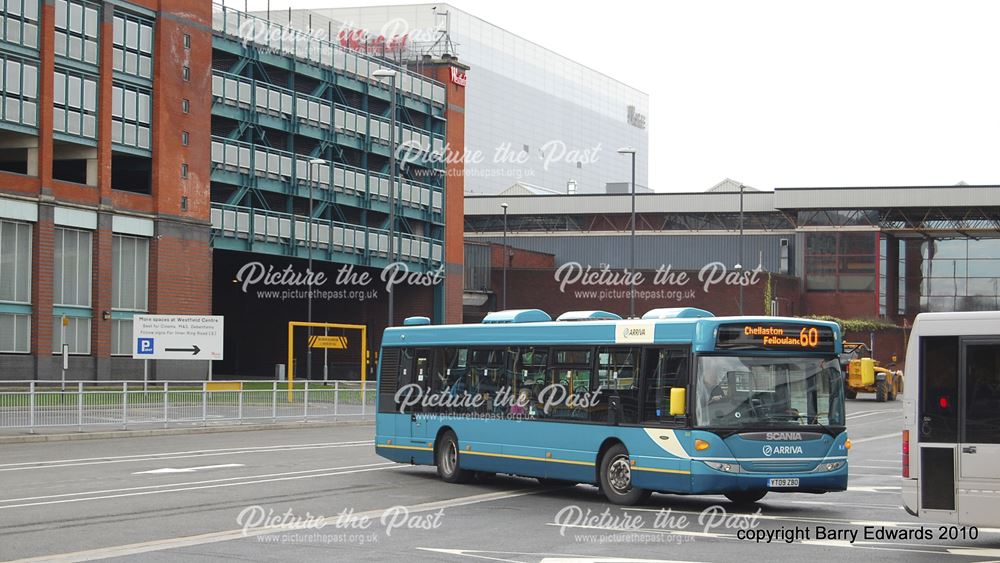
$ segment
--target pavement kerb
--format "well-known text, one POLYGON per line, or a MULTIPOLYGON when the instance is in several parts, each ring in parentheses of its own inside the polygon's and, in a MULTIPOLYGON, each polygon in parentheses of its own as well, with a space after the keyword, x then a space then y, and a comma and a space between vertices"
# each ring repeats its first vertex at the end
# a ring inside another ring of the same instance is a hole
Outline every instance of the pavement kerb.
POLYGON ((181 435, 267 430, 282 430, 298 428, 310 428, 340 426, 365 426, 375 424, 371 421, 349 421, 281 422, 266 424, 258 424, 219 426, 203 426, 187 428, 167 428, 105 431, 79 431, 70 433, 50 434, 29 434, 0 436, 0 445, 10 444, 50 442, 103 439, 181 435))

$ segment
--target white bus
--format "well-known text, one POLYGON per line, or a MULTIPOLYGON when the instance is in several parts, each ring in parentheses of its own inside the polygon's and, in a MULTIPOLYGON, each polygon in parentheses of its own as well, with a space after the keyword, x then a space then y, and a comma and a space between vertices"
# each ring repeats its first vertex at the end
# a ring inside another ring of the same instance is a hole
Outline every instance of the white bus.
POLYGON ((906 510, 915 516, 945 522, 967 525, 1000 526, 1000 374, 1000 311, 927 313, 917 315, 910 335, 906 357, 907 384, 904 394, 904 427, 902 439, 902 495, 906 510))

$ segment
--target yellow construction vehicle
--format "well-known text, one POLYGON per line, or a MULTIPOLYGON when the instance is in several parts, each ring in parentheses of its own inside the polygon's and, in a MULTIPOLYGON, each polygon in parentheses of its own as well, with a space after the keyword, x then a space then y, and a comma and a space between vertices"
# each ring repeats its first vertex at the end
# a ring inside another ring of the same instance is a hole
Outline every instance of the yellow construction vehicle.
POLYGON ((843 343, 843 353, 840 360, 843 370, 847 377, 845 389, 845 394, 848 399, 856 399, 858 392, 874 393, 878 402, 894 401, 896 397, 903 389, 903 375, 902 371, 885 368, 872 358, 870 350, 864 343, 848 342, 843 343))

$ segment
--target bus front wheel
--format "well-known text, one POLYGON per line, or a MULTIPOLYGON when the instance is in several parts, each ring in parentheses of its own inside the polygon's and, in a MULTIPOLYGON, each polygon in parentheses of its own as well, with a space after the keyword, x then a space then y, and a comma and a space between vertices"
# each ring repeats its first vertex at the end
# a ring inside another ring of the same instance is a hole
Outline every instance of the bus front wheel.
POLYGON ((472 472, 460 468, 459 459, 459 448, 456 436, 453 432, 447 431, 441 438, 435 453, 437 469, 439 475, 445 482, 452 483, 467 483, 473 476, 472 472))
POLYGON ((763 498, 767 493, 766 489, 765 491, 744 491, 728 493, 725 494, 726 498, 735 504, 740 505, 749 505, 755 503, 763 498))
POLYGON ((614 504, 625 505, 633 505, 642 503, 649 498, 651 491, 636 487, 632 484, 632 467, 627 449, 621 444, 615 444, 607 450, 601 461, 600 474, 601 489, 607 499, 614 504))

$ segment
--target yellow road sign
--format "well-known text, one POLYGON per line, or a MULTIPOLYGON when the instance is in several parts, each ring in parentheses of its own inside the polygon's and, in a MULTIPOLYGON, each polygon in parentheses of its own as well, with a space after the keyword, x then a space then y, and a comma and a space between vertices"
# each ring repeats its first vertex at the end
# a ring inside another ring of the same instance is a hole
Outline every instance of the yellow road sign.
POLYGON ((313 336, 309 338, 309 346, 312 348, 339 349, 347 349, 348 345, 347 338, 346 336, 313 336))

